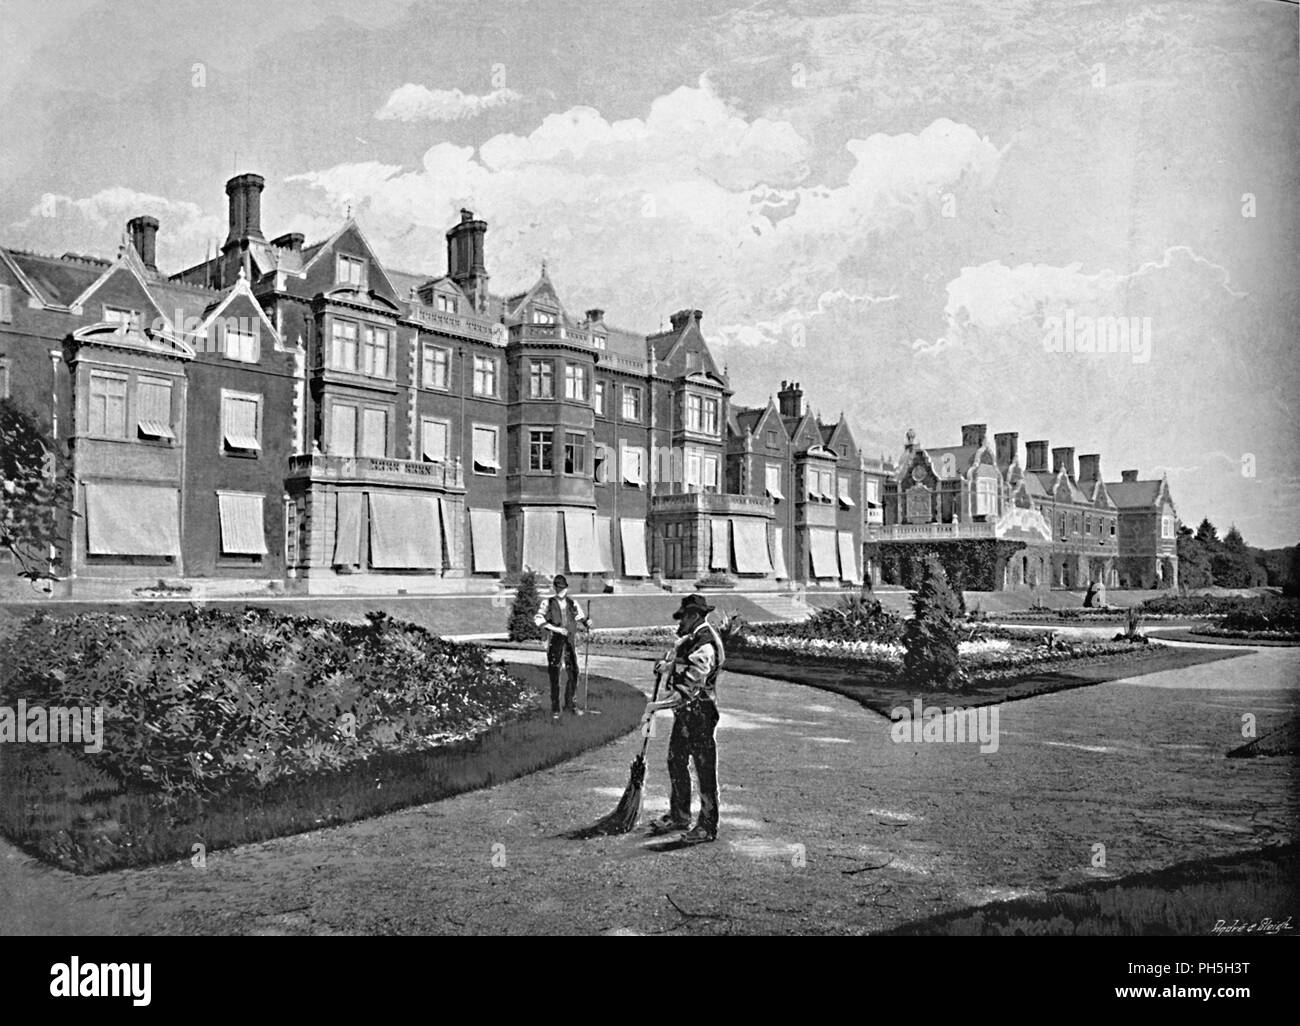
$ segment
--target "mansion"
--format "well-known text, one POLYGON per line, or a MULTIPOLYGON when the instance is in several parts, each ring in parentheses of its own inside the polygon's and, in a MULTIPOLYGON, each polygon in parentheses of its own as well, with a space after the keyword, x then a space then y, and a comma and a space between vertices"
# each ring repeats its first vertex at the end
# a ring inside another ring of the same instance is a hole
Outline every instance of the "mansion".
POLYGON ((568 573, 576 590, 696 580, 717 574, 751 587, 857 586, 865 579, 906 582, 923 550, 939 552, 968 588, 1081 587, 1093 580, 1137 588, 1176 584, 1172 504, 1165 481, 1102 482, 1098 458, 1056 448, 1030 441, 1022 466, 1015 435, 998 435, 990 447, 982 424, 965 427, 961 446, 925 450, 910 434, 900 462, 868 457, 844 417, 827 424, 808 412, 800 384, 787 380, 765 406, 741 406, 704 340, 700 309, 677 310, 666 330, 645 334, 612 326, 599 308, 570 312, 543 267, 529 288, 507 294, 491 290, 485 222, 466 209, 447 231, 444 271, 413 273, 384 266, 350 216, 328 239, 310 244, 297 232, 267 238, 261 224, 262 177, 243 173, 226 182, 230 230, 218 254, 169 275, 156 266, 157 219, 135 216, 117 258, 47 256, 0 247, 0 393, 35 413, 46 431, 70 452, 76 498, 57 572, 59 595, 118 594, 166 582, 201 582, 217 591, 269 589, 311 594, 493 591, 525 570, 568 573))

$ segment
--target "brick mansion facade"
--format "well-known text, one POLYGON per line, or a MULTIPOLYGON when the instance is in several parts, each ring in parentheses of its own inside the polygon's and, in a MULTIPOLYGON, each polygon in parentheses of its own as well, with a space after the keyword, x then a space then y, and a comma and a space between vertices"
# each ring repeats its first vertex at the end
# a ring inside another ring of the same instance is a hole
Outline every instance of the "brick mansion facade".
POLYGON ((839 587, 905 576, 921 548, 974 542, 988 550, 990 587, 1078 587, 1093 579, 1135 586, 1176 583, 1168 486, 1162 481, 1101 482, 1098 458, 1058 448, 1048 471, 1045 443, 1030 442, 1022 468, 1013 434, 989 447, 982 424, 965 427, 961 447, 925 450, 910 437, 900 462, 867 457, 844 417, 829 425, 808 412, 799 383, 785 382, 766 406, 739 406, 702 333, 700 309, 675 311, 668 329, 646 335, 608 324, 601 309, 569 312, 543 266, 531 287, 507 295, 490 289, 485 223, 466 210, 448 231, 445 273, 410 273, 383 266, 354 219, 312 246, 296 232, 268 239, 261 227, 262 178, 244 173, 227 182, 229 232, 217 256, 169 275, 156 267, 157 220, 136 216, 117 258, 52 257, 0 247, 0 393, 32 411, 71 456, 76 505, 58 574, 60 594, 133 590, 162 579, 318 593, 493 590, 525 569, 568 573, 580 587, 695 579, 715 573, 768 588, 790 583, 839 587))

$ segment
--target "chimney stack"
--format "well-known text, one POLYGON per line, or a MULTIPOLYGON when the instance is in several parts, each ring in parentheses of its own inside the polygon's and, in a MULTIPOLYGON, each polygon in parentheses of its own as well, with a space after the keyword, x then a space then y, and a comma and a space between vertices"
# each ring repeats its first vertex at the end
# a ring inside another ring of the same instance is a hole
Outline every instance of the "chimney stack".
POLYGON ((962 446, 966 447, 983 445, 987 436, 987 424, 970 424, 962 426, 962 446))
POLYGON ((481 313, 486 311, 487 305, 489 276, 485 264, 485 236, 487 228, 486 221, 475 219, 472 210, 461 208, 460 221, 446 232, 448 276, 468 295, 475 311, 481 313))
POLYGON ((670 320, 672 331, 679 333, 684 330, 690 319, 692 311, 688 309, 683 309, 675 312, 670 315, 670 320))
POLYGON ((799 382, 790 382, 782 381, 782 386, 777 395, 779 412, 782 417, 788 417, 797 418, 803 416, 803 393, 799 382))
POLYGON ((304 244, 305 238, 304 234, 299 232, 291 232, 280 236, 272 240, 271 245, 275 247, 297 253, 301 253, 304 244))
POLYGON ((1003 432, 995 435, 996 459, 998 466, 1004 470, 1017 460, 1018 452, 1018 432, 1003 432))
POLYGON ((159 226, 158 219, 146 215, 133 218, 127 223, 127 227, 131 244, 148 270, 156 273, 156 236, 159 226))
POLYGON ((586 310, 586 316, 588 323, 599 323, 603 322, 604 310, 597 308, 586 310))
POLYGON ((260 197, 265 185, 263 176, 251 173, 246 173, 231 178, 226 185, 226 191, 229 198, 229 232, 226 245, 247 240, 265 241, 260 222, 260 197))
POLYGON ((1136 483, 1138 479, 1138 470, 1134 469, 1128 469, 1121 472, 1122 481, 1126 483, 1136 483))
POLYGON ((1100 454, 1088 454, 1079 456, 1079 480, 1085 482, 1092 482, 1100 479, 1100 454))
POLYGON ((1058 473, 1064 466, 1067 476, 1072 480, 1076 480, 1075 467, 1075 451, 1073 447, 1059 447, 1052 450, 1053 460, 1052 473, 1058 473))
POLYGON ((1026 442, 1026 455, 1027 459, 1026 472, 1046 472, 1049 441, 1044 440, 1026 442))

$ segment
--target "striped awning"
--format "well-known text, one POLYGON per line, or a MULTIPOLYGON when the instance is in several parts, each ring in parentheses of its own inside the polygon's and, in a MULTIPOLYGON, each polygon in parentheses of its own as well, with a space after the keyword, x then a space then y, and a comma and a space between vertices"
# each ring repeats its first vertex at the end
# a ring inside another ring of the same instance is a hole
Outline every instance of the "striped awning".
POLYGON ((594 515, 590 510, 573 510, 565 509, 563 515, 567 555, 568 571, 574 573, 596 573, 601 571, 600 558, 596 543, 594 515))
POLYGON ((179 493, 176 489, 151 485, 87 483, 85 489, 87 532, 87 550, 89 555, 180 557, 179 493))
POLYGON ((839 574, 836 546, 836 530, 825 528, 810 528, 808 532, 813 577, 819 579, 837 579, 839 574))
POLYGON ((555 510, 523 509, 523 547, 522 562, 523 568, 548 576, 560 572, 561 568, 558 553, 560 518, 555 510))
POLYGON ((160 439, 164 438, 174 440, 176 436, 170 425, 161 421, 141 419, 138 423, 139 433, 147 437, 160 439))
POLYGON ((853 508, 856 504, 850 496, 848 492, 848 480, 840 482, 838 496, 839 501, 847 508, 853 508))
POLYGON ((621 518, 619 521, 625 577, 649 577, 647 561, 645 538, 645 519, 621 518))
POLYGON ((439 569, 442 565, 442 545, 440 521, 437 504, 434 496, 376 492, 369 493, 370 518, 370 567, 377 569, 439 569))
POLYGON ((601 566, 601 572, 614 573, 614 564, 612 550, 612 519, 608 517, 595 516, 596 539, 601 566))
POLYGON ((773 569, 768 556, 767 533, 767 521, 757 517, 736 516, 731 519, 736 572, 744 574, 771 574, 773 569))
POLYGON ((265 555, 269 552, 266 544, 263 516, 263 504, 264 498, 261 494, 217 492, 222 553, 230 555, 265 555))
POLYGON ((471 540, 474 572, 504 573, 506 569, 502 546, 502 516, 500 510, 470 509, 471 540))
POLYGON ((858 563, 854 541, 852 533, 847 531, 839 531, 838 536, 838 549, 841 572, 841 579, 856 584, 860 584, 862 580, 858 567, 858 563))
POLYGON ((785 580, 789 578, 784 549, 784 528, 775 526, 772 533, 772 545, 771 552, 775 578, 779 580, 785 580))
POLYGON ((730 543, 728 530, 729 526, 726 518, 714 517, 711 522, 711 552, 710 569, 725 571, 730 568, 730 543))

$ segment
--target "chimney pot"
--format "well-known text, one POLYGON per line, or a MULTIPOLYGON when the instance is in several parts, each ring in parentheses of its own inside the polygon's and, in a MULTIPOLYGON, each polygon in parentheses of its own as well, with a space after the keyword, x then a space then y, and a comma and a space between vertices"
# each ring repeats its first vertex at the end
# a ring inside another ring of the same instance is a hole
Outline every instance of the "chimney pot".
POLYGON ((1126 469, 1121 472, 1122 481, 1128 483, 1135 483, 1138 479, 1138 470, 1134 469, 1126 469))
POLYGON ((264 177, 253 173, 245 173, 231 178, 226 184, 226 191, 229 198, 229 235, 226 244, 250 239, 264 241, 260 223, 260 196, 265 184, 264 177))
POLYGON ((1047 472, 1047 458, 1049 446, 1049 440, 1034 440, 1026 443, 1026 457, 1027 463, 1026 472, 1047 472))
POLYGON ((1058 447, 1052 450, 1053 460, 1052 472, 1057 473, 1064 467, 1067 476, 1072 480, 1076 479, 1074 455, 1075 451, 1073 447, 1058 447))
POLYGON ((987 424, 971 424, 962 426, 962 446, 979 446, 984 444, 987 434, 987 424))
POLYGON ((1100 454, 1088 454, 1079 456, 1079 477, 1081 481, 1095 481, 1100 479, 1100 454))
POLYGON ((1018 432, 1003 432, 995 435, 996 457, 998 465, 1004 469, 1016 461, 1018 453, 1018 432))
POLYGON ((586 318, 589 323, 594 323, 603 322, 604 310, 597 308, 586 310, 586 318))
POLYGON ((291 232, 282 235, 272 240, 271 245, 278 248, 286 249, 293 252, 301 252, 305 239, 304 234, 299 232, 291 232))
POLYGON ((156 272, 156 236, 159 226, 158 219, 145 215, 133 218, 126 223, 131 243, 147 269, 156 272))

